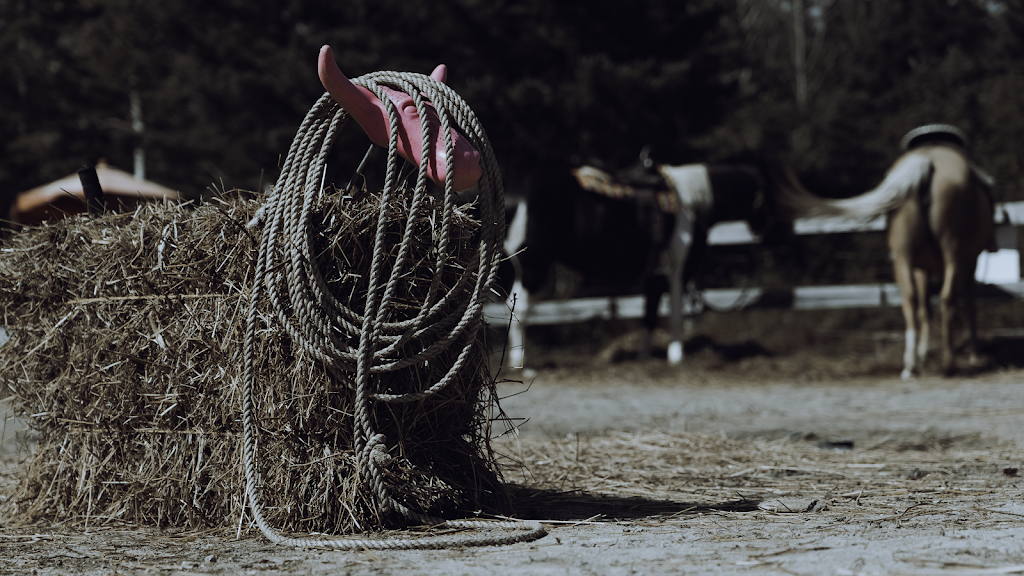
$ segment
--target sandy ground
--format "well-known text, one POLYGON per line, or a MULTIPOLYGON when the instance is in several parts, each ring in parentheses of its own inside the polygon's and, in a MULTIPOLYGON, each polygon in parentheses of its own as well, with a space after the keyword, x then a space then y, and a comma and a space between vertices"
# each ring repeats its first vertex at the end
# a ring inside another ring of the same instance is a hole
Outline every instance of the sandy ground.
MULTIPOLYGON (((698 361, 676 371, 656 362, 541 370, 531 381, 501 383, 504 410, 521 424, 520 433, 497 439, 496 448, 508 457, 507 479, 515 484, 519 516, 543 520, 549 535, 534 542, 502 546, 430 551, 344 552, 290 549, 269 544, 254 528, 186 534, 150 529, 54 526, 10 527, 0 518, 0 574, 518 574, 529 575, 622 574, 1024 574, 1024 464, 1024 370, 993 370, 950 378, 926 377, 903 383, 894 372, 875 374, 855 358, 846 377, 812 367, 835 362, 825 357, 801 364, 766 358, 731 364, 698 361)), ((19 469, 16 439, 4 443, 0 499, 10 498, 19 469)))

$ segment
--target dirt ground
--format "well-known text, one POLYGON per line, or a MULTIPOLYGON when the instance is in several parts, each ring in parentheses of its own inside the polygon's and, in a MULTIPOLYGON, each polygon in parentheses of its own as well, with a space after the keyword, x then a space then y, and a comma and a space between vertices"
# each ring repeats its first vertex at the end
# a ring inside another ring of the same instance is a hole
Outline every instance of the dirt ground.
MULTIPOLYGON (((533 542, 502 546, 429 551, 342 552, 285 548, 271 544, 251 525, 205 533, 182 533, 129 526, 12 525, 0 518, 0 574, 493 574, 806 574, 1024 574, 1024 370, 991 367, 949 378, 927 375, 911 382, 901 381, 891 357, 818 355, 754 356, 735 361, 713 350, 691 354, 685 367, 672 370, 662 362, 586 363, 540 370, 532 379, 513 371, 500 386, 505 412, 521 424, 518 435, 508 434, 494 443, 506 459, 506 477, 514 486, 519 516, 543 521, 549 535, 533 542)), ((0 477, 0 506, 12 495, 19 471, 16 441, 5 442, 0 477)))

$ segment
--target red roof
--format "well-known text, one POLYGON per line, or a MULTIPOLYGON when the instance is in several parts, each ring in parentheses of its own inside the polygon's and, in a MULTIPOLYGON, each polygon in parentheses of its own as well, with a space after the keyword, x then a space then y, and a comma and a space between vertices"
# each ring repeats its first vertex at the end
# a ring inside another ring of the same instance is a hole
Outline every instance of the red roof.
MULTIPOLYGON (((87 211, 83 189, 79 176, 75 173, 53 182, 24 192, 18 195, 10 210, 10 221, 24 225, 37 225, 43 222, 62 218, 68 214, 73 214, 87 211)), ((133 210, 142 200, 177 200, 181 198, 177 191, 147 180, 138 180, 131 174, 100 161, 96 166, 97 175, 106 200, 107 206, 111 209, 119 211, 133 210)))

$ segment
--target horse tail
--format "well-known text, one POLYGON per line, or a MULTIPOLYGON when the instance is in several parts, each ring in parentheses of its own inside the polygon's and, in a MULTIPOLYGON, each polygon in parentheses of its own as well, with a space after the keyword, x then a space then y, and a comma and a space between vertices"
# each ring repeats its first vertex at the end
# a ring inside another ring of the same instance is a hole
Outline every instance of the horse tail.
POLYGON ((803 216, 821 201, 822 199, 804 188, 788 163, 778 157, 760 157, 758 164, 766 182, 767 200, 771 202, 775 215, 790 220, 803 216))
POLYGON ((933 169, 932 160, 925 154, 911 154, 906 156, 889 171, 885 178, 875 189, 854 197, 842 199, 828 199, 817 196, 802 188, 787 167, 788 176, 784 181, 787 185, 780 187, 775 201, 795 217, 842 217, 858 219, 870 219, 889 212, 901 206, 905 201, 929 182, 933 169))

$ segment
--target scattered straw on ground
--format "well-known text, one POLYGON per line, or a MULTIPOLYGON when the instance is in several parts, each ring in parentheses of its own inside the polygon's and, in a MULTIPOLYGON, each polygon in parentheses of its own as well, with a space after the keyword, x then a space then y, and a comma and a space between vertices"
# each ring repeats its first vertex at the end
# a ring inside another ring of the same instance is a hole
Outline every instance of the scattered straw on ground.
POLYGON ((997 510, 1019 499, 1024 450, 1014 447, 985 450, 964 449, 977 439, 907 444, 889 440, 851 450, 822 449, 805 440, 736 440, 685 432, 668 434, 655 432, 613 433, 594 437, 500 439, 494 447, 506 457, 507 478, 517 484, 517 508, 528 517, 560 522, 593 521, 616 521, 645 524, 688 521, 700 515, 770 515, 799 521, 799 513, 829 514, 838 522, 891 522, 897 525, 921 516, 946 515, 958 525, 971 522, 974 527, 1005 522, 1024 522, 1019 511, 997 510))

